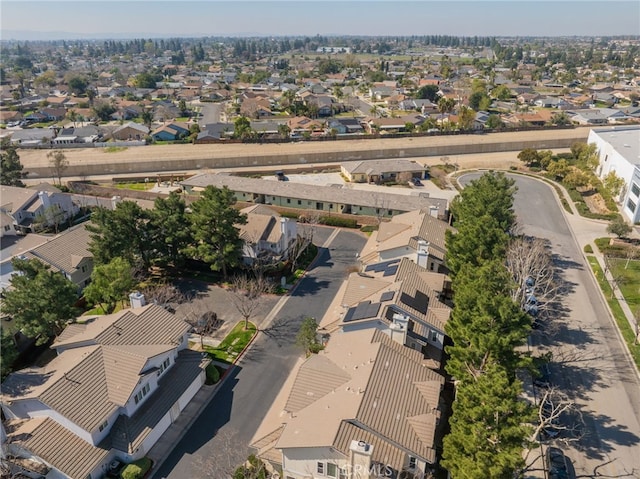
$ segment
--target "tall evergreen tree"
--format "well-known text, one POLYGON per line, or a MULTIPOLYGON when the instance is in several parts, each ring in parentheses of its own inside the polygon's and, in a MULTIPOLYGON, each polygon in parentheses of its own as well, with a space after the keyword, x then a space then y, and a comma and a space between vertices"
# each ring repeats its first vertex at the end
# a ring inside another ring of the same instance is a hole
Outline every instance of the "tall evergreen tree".
POLYGON ((9 138, 2 138, 0 145, 0 185, 24 187, 24 185, 21 180, 27 175, 23 171, 23 166, 20 161, 16 146, 12 144, 9 138))
POLYGON ((218 188, 211 186, 207 186, 200 198, 191 204, 192 212, 190 216, 191 228, 195 244, 186 249, 189 254, 209 264, 212 271, 221 271, 224 277, 227 277, 229 268, 236 266, 240 263, 243 243, 236 225, 246 224, 246 216, 234 208, 236 202, 233 192, 226 187, 218 188))
POLYGON ((11 287, 4 291, 3 312, 13 318, 20 329, 27 337, 37 338, 36 344, 43 344, 60 334, 69 320, 75 318, 77 312, 74 306, 77 299, 77 287, 59 272, 53 271, 46 265, 37 260, 26 260, 15 258, 11 262, 17 274, 13 275, 10 281, 11 287))
POLYGON ((191 242, 192 237, 188 219, 186 213, 186 205, 184 201, 177 192, 173 192, 166 198, 157 198, 154 204, 155 208, 151 212, 151 216, 150 225, 151 233, 156 239, 155 243, 158 248, 157 253, 157 257, 160 261, 173 263, 175 265, 184 261, 184 254, 183 250, 188 247, 191 242))
POLYGON ((117 257, 122 257, 132 265, 140 264, 146 268, 150 263, 155 246, 149 233, 148 221, 150 213, 144 210, 133 201, 122 201, 117 204, 115 210, 109 210, 105 208, 98 208, 92 213, 91 222, 86 227, 92 234, 89 249, 94 257, 94 261, 98 264, 105 264, 117 257))
POLYGON ((520 398, 522 391, 521 382, 511 380, 507 371, 498 365, 493 364, 473 381, 458 387, 453 408, 453 415, 450 421, 451 431, 443 440, 443 457, 441 464, 450 472, 452 479, 513 479, 525 467, 522 451, 527 445, 532 429, 528 424, 533 420, 534 416, 531 406, 520 398))

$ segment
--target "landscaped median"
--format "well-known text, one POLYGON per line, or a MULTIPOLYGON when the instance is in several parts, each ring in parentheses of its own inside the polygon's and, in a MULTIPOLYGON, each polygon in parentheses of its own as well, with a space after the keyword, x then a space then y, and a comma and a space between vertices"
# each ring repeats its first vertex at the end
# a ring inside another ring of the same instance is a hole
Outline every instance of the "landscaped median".
POLYGON ((246 330, 244 321, 240 321, 229 333, 217 347, 204 346, 204 351, 214 360, 229 364, 233 363, 250 342, 255 335, 257 331, 255 324, 248 322, 246 330))
POLYGON ((612 290, 611 286, 605 276, 604 272, 598 262, 597 258, 591 255, 587 255, 587 259, 593 271, 597 281, 603 293, 620 331, 628 347, 637 368, 640 369, 640 344, 637 343, 635 334, 620 305, 612 290))

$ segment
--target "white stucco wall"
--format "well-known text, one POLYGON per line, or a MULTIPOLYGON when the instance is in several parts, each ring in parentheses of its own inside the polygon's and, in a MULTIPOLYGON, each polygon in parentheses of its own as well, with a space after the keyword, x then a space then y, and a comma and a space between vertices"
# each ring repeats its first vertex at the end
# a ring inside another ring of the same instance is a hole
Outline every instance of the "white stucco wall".
POLYGON ((306 479, 312 477, 315 479, 325 479, 331 477, 327 475, 327 468, 326 463, 330 462, 337 465, 338 468, 343 468, 347 466, 347 458, 339 452, 328 447, 308 447, 304 448, 289 448, 283 450, 283 477, 289 476, 298 479, 306 479), (317 461, 325 463, 324 470, 324 474, 317 474, 317 461))

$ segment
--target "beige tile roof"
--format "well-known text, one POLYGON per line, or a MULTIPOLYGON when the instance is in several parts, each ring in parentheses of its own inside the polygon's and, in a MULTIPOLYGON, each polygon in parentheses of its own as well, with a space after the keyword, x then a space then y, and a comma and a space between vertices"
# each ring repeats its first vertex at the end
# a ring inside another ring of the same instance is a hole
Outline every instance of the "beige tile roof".
POLYGON ((389 289, 392 285, 394 281, 387 281, 380 279, 364 276, 357 273, 352 273, 349 276, 342 300, 342 304, 348 306, 353 306, 367 299, 371 299, 372 296, 381 291, 389 289))
POLYGON ((177 341, 190 329, 189 325, 180 318, 160 307, 151 304, 138 308, 132 308, 109 315, 101 316, 81 327, 75 328, 76 335, 62 333, 51 347, 56 348, 86 341, 91 341, 98 344, 111 345, 137 345, 172 344, 177 345, 177 341))
POLYGON ((443 261, 445 251, 445 231, 450 230, 455 231, 455 229, 447 223, 430 215, 428 209, 419 209, 394 216, 389 222, 383 222, 380 226, 378 231, 371 235, 361 253, 361 259, 367 264, 379 261, 381 252, 387 251, 405 246, 408 254, 414 253, 417 249, 417 242, 421 239, 429 242, 429 254, 443 261))
POLYGON ((401 451, 431 462, 435 459, 434 440, 435 426, 438 415, 440 389, 444 382, 444 378, 427 367, 420 354, 395 342, 379 330, 361 330, 333 334, 325 350, 318 355, 334 363, 336 370, 347 371, 351 378, 297 412, 287 411, 282 420, 286 425, 276 445, 277 449, 333 445, 344 452, 351 439, 362 440, 364 434, 361 429, 344 426, 345 422, 361 425, 370 435, 368 439, 373 443, 375 437, 380 453, 399 465, 401 451))
POLYGON ((346 187, 330 187, 290 182, 267 181, 260 179, 242 177, 225 174, 201 174, 190 178, 180 183, 186 186, 203 188, 210 185, 220 188, 226 186, 234 192, 243 192, 305 200, 313 200, 321 202, 368 207, 377 204, 384 204, 388 209, 405 212, 437 205, 440 214, 444 215, 447 205, 447 200, 431 197, 415 196, 364 190, 356 190, 346 187))
POLYGON ((20 209, 32 200, 37 197, 38 192, 31 189, 8 186, 0 186, 0 209, 8 213, 12 213, 20 209))
POLYGON ((16 442, 21 446, 54 466, 72 479, 85 479, 94 468, 104 461, 110 452, 108 443, 95 447, 85 441, 50 418, 36 418, 19 423, 13 424, 14 429, 8 436, 12 442, 16 442))
POLYGON ((392 172, 425 172, 425 167, 414 161, 399 159, 394 159, 392 160, 371 160, 353 161, 341 163, 341 167, 351 174, 356 174, 360 173, 369 174, 380 174, 392 172))
POLYGON ((334 390, 351 379, 349 373, 343 370, 325 356, 313 355, 306 361, 300 369, 290 393, 285 409, 290 412, 297 412, 334 390))
POLYGON ((53 238, 48 242, 37 247, 24 255, 30 259, 38 259, 51 266, 53 270, 62 271, 72 274, 77 268, 83 259, 93 257, 88 248, 90 240, 90 234, 84 224, 77 226, 62 233, 53 238))
POLYGON ((333 444, 334 447, 348 457, 350 445, 352 440, 363 441, 372 445, 373 449, 371 458, 372 462, 392 466, 396 471, 400 471, 404 465, 406 453, 403 450, 373 433, 359 427, 352 423, 347 421, 343 421, 340 426, 333 444))

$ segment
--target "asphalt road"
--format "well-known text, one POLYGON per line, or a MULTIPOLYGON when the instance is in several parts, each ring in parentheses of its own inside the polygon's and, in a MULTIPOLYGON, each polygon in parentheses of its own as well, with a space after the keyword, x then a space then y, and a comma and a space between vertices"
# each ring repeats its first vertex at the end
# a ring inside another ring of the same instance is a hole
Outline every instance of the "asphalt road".
MULTIPOLYGON (((573 217, 567 222, 563 208, 557 203, 550 187, 539 181, 513 174, 518 188, 514 203, 518 221, 526 234, 548 239, 567 289, 561 312, 557 310, 553 326, 545 332, 532 336, 533 343, 542 351, 551 351, 554 359, 552 365, 552 381, 576 403, 583 416, 586 425, 583 436, 575 442, 558 442, 573 462, 578 477, 640 478, 640 381, 622 343, 589 267, 575 240, 582 230, 591 227, 588 220, 573 217)), ((464 175, 464 181, 477 178, 479 174, 464 175)))
MULTIPOLYGON (((294 343, 300 323, 304 317, 311 316, 320 319, 330 303, 366 241, 365 237, 358 233, 342 230, 332 239, 327 248, 321 248, 313 267, 295 289, 266 332, 261 332, 251 348, 198 419, 155 474, 155 478, 216 477, 211 471, 211 464, 224 460, 224 456, 229 456, 229 448, 233 447, 235 451, 246 447, 302 352, 294 343)), ((318 226, 314 239, 315 244, 322 244, 331 236, 333 229, 318 226)))
POLYGON ((202 128, 208 124, 212 124, 220 122, 220 115, 223 105, 218 103, 204 102, 201 105, 201 117, 198 123, 202 128))

